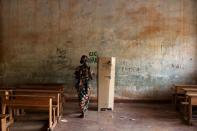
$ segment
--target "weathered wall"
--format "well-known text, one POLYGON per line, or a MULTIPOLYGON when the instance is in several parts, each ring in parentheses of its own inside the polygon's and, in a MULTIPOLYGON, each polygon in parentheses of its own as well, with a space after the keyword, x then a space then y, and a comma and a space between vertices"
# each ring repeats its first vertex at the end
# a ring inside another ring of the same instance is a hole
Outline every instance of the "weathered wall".
POLYGON ((0 1, 0 86, 3 82, 3 72, 2 68, 3 58, 2 60, 3 56, 3 50, 2 37, 2 9, 1 11, 2 7, 2 1, 0 1))
MULTIPOLYGON (((73 73, 75 68, 79 63, 80 56, 83 54, 91 55, 92 59, 95 57, 93 52, 97 52, 98 56, 113 56, 117 57, 116 75, 116 96, 123 98, 167 98, 170 94, 170 86, 175 83, 184 83, 193 84, 197 83, 196 79, 197 73, 197 42, 196 38, 197 32, 197 20, 196 16, 197 0, 2 0, 2 16, 1 21, 2 25, 3 51, 3 84, 33 83, 65 83, 66 93, 75 94, 73 86, 74 78, 73 73)), ((96 64, 94 61, 90 64, 96 73, 96 64)), ((94 94, 96 94, 96 79, 93 83, 94 94)))

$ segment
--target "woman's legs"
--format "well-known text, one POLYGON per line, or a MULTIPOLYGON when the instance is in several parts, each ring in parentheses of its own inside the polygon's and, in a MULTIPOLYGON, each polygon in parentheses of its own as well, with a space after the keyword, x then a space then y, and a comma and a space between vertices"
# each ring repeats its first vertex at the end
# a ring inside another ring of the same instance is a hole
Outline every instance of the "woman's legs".
POLYGON ((78 94, 79 98, 79 104, 81 111, 82 115, 81 115, 83 118, 85 113, 88 109, 89 99, 89 95, 90 89, 87 83, 83 85, 85 86, 80 90, 78 94))

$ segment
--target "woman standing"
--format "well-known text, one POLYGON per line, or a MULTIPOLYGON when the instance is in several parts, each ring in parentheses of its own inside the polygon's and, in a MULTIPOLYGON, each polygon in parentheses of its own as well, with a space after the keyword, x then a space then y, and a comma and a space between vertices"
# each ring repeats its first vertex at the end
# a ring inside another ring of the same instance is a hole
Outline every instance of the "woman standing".
POLYGON ((90 85, 89 81, 92 80, 92 76, 90 71, 90 67, 87 65, 88 57, 85 55, 82 56, 80 61, 81 65, 76 68, 75 73, 75 77, 77 81, 75 86, 78 94, 80 110, 81 110, 81 114, 80 117, 83 118, 84 118, 85 114, 86 110, 87 112, 89 101, 90 89, 90 85))

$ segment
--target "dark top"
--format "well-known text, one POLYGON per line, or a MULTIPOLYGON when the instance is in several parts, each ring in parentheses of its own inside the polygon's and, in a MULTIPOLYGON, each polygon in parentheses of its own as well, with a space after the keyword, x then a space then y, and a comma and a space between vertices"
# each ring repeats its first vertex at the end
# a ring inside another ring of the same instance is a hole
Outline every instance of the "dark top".
POLYGON ((77 67, 75 71, 75 78, 80 81, 81 80, 92 80, 92 76, 90 71, 90 67, 88 65, 84 64, 82 65, 77 67))

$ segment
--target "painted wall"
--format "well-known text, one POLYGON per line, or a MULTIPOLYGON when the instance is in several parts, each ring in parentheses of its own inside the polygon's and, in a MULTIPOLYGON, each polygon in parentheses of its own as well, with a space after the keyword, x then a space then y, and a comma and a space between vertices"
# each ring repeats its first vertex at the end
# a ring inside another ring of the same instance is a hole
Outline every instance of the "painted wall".
MULTIPOLYGON (((1 58, 2 80, 2 84, 39 83, 65 83, 66 94, 75 95, 74 84, 74 77, 73 73, 75 68, 79 63, 80 55, 85 54, 91 56, 91 64, 92 69, 96 74, 96 64, 95 60, 97 56, 113 56, 117 57, 116 75, 116 87, 115 91, 116 97, 125 98, 152 98, 157 99, 169 98, 171 85, 175 83, 190 84, 197 84, 197 0, 1 0, 2 4, 1 28, 1 46, 2 60, 1 58)), ((96 79, 92 82, 93 88, 93 95, 96 95, 96 79)))
POLYGON ((3 54, 2 51, 3 53, 3 48, 2 43, 3 45, 2 41, 3 37, 2 36, 2 1, 0 1, 0 86, 3 82, 3 72, 2 67, 3 63, 1 62, 3 62, 2 57, 3 59, 3 54))

